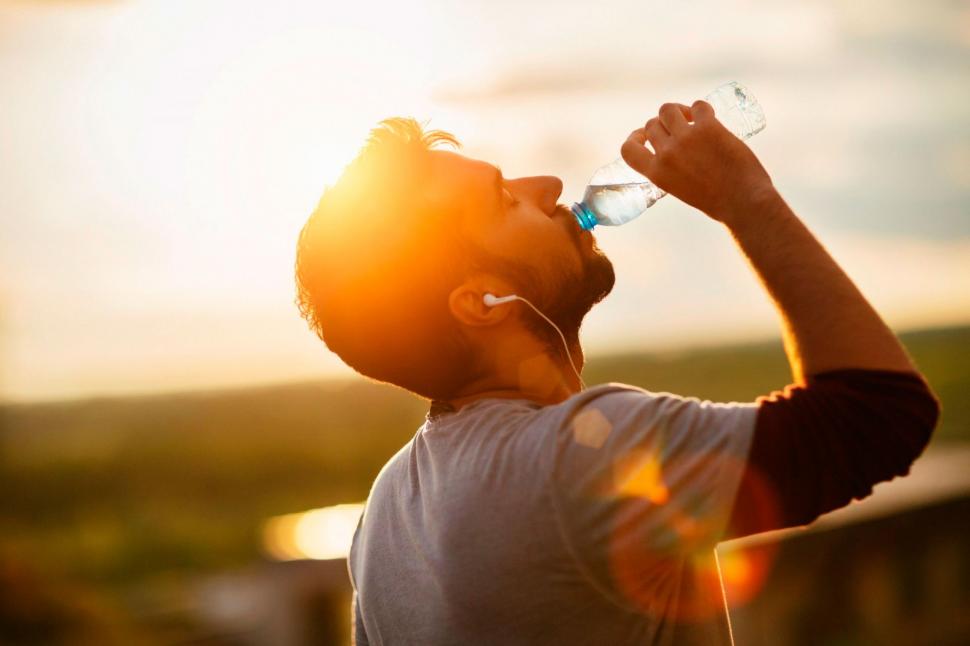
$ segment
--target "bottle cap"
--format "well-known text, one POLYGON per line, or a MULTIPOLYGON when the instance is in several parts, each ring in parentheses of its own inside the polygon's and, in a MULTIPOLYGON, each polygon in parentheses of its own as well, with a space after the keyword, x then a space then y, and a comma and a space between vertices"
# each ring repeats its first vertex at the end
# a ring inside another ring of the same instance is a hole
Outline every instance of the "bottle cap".
POLYGON ((582 203, 574 203, 571 208, 572 213, 575 215, 579 224, 580 228, 587 231, 594 228, 598 222, 594 214, 582 203))

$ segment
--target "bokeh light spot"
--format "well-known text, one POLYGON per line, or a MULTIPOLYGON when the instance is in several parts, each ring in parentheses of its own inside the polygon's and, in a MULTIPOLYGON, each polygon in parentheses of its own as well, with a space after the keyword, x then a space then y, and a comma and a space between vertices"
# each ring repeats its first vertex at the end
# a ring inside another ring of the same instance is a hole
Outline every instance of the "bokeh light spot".
POLYGON ((270 518, 264 526, 263 533, 264 547, 270 556, 278 560, 311 559, 335 559, 347 557, 358 521, 363 510, 363 504, 342 504, 333 506, 270 518))
POLYGON ((617 495, 645 498, 656 504, 665 504, 669 499, 669 491, 662 478, 662 467, 660 459, 655 451, 647 449, 636 449, 630 451, 617 460, 614 465, 614 484, 617 495))
POLYGON ((600 448, 604 443, 612 430, 612 425, 602 412, 598 408, 591 407, 583 410, 575 416, 572 423, 574 440, 581 445, 596 449, 600 448))

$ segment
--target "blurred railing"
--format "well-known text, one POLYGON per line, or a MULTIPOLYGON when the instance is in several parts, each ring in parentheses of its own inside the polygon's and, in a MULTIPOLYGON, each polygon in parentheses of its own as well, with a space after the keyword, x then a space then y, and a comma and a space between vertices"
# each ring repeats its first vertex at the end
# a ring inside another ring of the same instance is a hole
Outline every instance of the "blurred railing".
MULTIPOLYGON (((808 528, 783 530, 723 543, 717 548, 737 645, 794 646, 824 644, 970 644, 970 509, 970 447, 942 445, 927 453, 915 463, 909 476, 876 486, 871 497, 824 516, 808 528)), ((231 643, 284 645, 349 644, 350 594, 345 558, 298 559, 315 554, 333 556, 334 545, 348 545, 361 506, 343 505, 269 519, 264 535, 268 551, 281 559, 243 573, 210 579, 199 588, 199 612, 214 631, 232 637, 231 643)))

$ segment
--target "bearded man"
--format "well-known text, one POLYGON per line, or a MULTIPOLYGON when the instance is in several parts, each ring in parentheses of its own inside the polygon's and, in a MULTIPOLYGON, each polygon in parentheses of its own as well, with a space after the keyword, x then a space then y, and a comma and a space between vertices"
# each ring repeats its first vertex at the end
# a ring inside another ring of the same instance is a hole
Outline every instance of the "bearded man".
POLYGON ((437 147, 457 143, 453 136, 401 118, 383 121, 337 183, 328 189, 300 235, 296 273, 301 312, 326 345, 359 373, 430 400, 428 415, 412 439, 385 465, 373 484, 349 556, 356 644, 485 645, 542 644, 731 644, 731 633, 713 548, 721 540, 802 524, 869 494, 874 484, 906 473, 928 442, 939 416, 939 403, 891 330, 782 198, 752 151, 717 120, 710 105, 699 100, 690 106, 667 103, 621 146, 624 160, 660 187, 728 229, 780 313, 793 384, 750 402, 714 403, 617 383, 584 387, 579 330, 584 317, 614 286, 613 266, 568 208, 558 203, 563 183, 550 175, 506 179, 496 166, 437 147))

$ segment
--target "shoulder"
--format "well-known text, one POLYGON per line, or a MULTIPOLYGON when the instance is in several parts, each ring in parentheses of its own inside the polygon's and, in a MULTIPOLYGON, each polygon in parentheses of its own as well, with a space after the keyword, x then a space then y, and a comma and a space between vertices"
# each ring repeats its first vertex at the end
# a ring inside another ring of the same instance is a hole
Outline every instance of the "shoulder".
POLYGON ((667 392, 655 392, 623 383, 611 382, 581 391, 550 410, 561 430, 571 440, 580 446, 601 445, 617 430, 621 433, 634 433, 642 439, 651 434, 675 431, 716 434, 745 427, 753 429, 758 407, 756 403, 714 402, 667 392))
POLYGON ((699 545, 713 545, 722 527, 748 454, 757 416, 756 403, 713 402, 666 392, 653 392, 624 384, 612 383, 585 390, 564 403, 553 472, 553 496, 564 536, 577 553, 599 554, 619 540, 672 553, 684 553, 699 545), (610 535, 611 527, 630 527, 629 536, 610 535), (673 526, 692 528, 683 535, 670 531, 673 526))
POLYGON ((409 466, 413 453, 414 438, 412 438, 384 463, 372 482, 367 499, 367 507, 370 508, 375 501, 380 501, 385 490, 395 490, 400 488, 402 480, 408 477, 409 466))
POLYGON ((654 473, 663 473, 665 483, 689 484, 692 480, 719 476, 729 463, 734 470, 746 461, 757 418, 756 403, 712 402, 665 392, 653 392, 625 384, 609 383, 582 391, 563 404, 557 428, 553 467, 554 482, 563 494, 586 498, 634 475, 650 481, 654 473))

